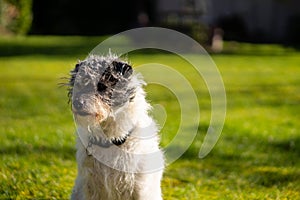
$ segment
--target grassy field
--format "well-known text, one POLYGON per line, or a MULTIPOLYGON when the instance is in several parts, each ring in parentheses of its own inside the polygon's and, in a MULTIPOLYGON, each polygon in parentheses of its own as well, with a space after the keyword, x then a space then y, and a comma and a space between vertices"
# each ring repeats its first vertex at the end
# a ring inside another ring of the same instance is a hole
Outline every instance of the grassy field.
MULTIPOLYGON (((201 118, 196 139, 187 152, 179 159, 167 167, 162 184, 164 199, 300 199, 300 52, 275 45, 227 44, 228 53, 212 56, 222 75, 227 93, 227 118, 222 135, 212 152, 203 159, 197 158, 202 139, 208 127, 210 114, 209 98, 205 86, 193 73, 190 67, 180 59, 167 54, 135 54, 129 57, 134 65, 150 62, 166 63, 187 76, 197 93, 201 110, 201 118)), ((31 37, 29 38, 0 38, 0 195, 0 199, 67 199, 70 194, 76 174, 75 151, 75 130, 69 104, 67 104, 66 88, 61 88, 57 85, 74 65, 78 59, 82 59, 102 38, 66 37, 31 37)), ((175 97, 158 87, 147 87, 148 100, 165 106, 168 118, 161 134, 163 146, 171 140, 178 125, 178 108, 175 97)))

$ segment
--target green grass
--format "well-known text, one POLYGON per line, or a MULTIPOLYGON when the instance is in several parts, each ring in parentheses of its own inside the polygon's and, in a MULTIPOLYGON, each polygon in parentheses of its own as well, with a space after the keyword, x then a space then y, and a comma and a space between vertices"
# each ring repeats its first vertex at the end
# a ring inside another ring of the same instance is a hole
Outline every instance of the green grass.
MULTIPOLYGON (((128 56, 134 65, 151 62, 166 63, 187 76, 197 93, 201 110, 201 118, 196 139, 187 152, 178 160, 167 167, 162 184, 164 199, 300 199, 300 86, 300 52, 273 45, 261 45, 235 44, 230 49, 230 54, 212 56, 222 74, 227 94, 227 118, 221 138, 211 153, 205 159, 198 159, 198 154, 203 137, 208 127, 210 115, 209 96, 203 81, 196 76, 188 65, 180 59, 167 54, 134 54, 128 56), (236 50, 237 45, 243 52, 236 50), (276 49, 275 54, 270 50, 276 49), (255 54, 255 47, 259 52, 255 54)), ((97 43, 101 38, 88 39, 83 37, 32 37, 28 38, 0 38, 0 45, 0 188, 0 199, 67 199, 70 194, 76 174, 75 149, 75 130, 69 105, 67 103, 66 89, 57 87, 61 77, 66 76, 77 60, 83 58, 97 43), (83 49, 77 49, 83 44, 83 49)), ((147 89, 149 101, 165 106, 168 118, 161 134, 163 147, 171 140, 178 126, 179 109, 175 96, 158 86, 149 86, 147 89)))

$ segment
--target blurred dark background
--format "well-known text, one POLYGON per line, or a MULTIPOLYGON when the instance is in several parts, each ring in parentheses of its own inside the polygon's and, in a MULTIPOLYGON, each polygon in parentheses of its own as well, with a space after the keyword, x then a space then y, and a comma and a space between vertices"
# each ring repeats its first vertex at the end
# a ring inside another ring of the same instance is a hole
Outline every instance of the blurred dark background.
POLYGON ((300 44, 300 0, 247 0, 243 1, 239 0, 128 0, 124 1, 74 0, 0 0, 0 35, 10 34, 59 35, 103 35, 114 34, 132 28, 147 26, 158 26, 172 28, 187 34, 200 41, 209 43, 214 34, 222 35, 222 39, 229 40, 260 43, 281 43, 300 44))
POLYGON ((111 34, 126 30, 137 25, 137 19, 139 12, 147 13, 148 16, 154 17, 154 5, 151 0, 147 0, 112 1, 86 0, 88 1, 76 0, 45 0, 39 1, 33 1, 33 23, 30 33, 35 34, 51 34, 74 35, 96 35, 111 34))

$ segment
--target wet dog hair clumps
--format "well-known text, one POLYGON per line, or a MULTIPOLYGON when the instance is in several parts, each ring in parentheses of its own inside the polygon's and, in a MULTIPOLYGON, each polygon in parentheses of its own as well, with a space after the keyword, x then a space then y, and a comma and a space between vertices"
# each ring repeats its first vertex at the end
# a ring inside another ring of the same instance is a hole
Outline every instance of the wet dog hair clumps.
POLYGON ((121 106, 128 101, 132 100, 134 98, 135 88, 129 85, 132 77, 133 71, 132 67, 126 62, 122 61, 116 56, 111 55, 107 56, 99 56, 91 55, 84 60, 77 63, 74 68, 70 73, 69 83, 67 85, 69 86, 68 90, 68 94, 69 102, 71 102, 74 90, 75 85, 79 84, 81 88, 87 86, 88 86, 88 90, 93 90, 96 96, 106 103, 110 106, 121 106), (80 83, 77 81, 80 80, 80 83))

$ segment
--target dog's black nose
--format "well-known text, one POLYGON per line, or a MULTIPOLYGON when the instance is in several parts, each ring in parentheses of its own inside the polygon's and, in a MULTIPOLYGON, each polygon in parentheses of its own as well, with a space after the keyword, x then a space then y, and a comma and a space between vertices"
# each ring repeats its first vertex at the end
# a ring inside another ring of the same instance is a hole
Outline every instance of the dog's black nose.
POLYGON ((82 100, 74 100, 73 103, 73 107, 77 110, 79 111, 83 109, 84 103, 82 100))

